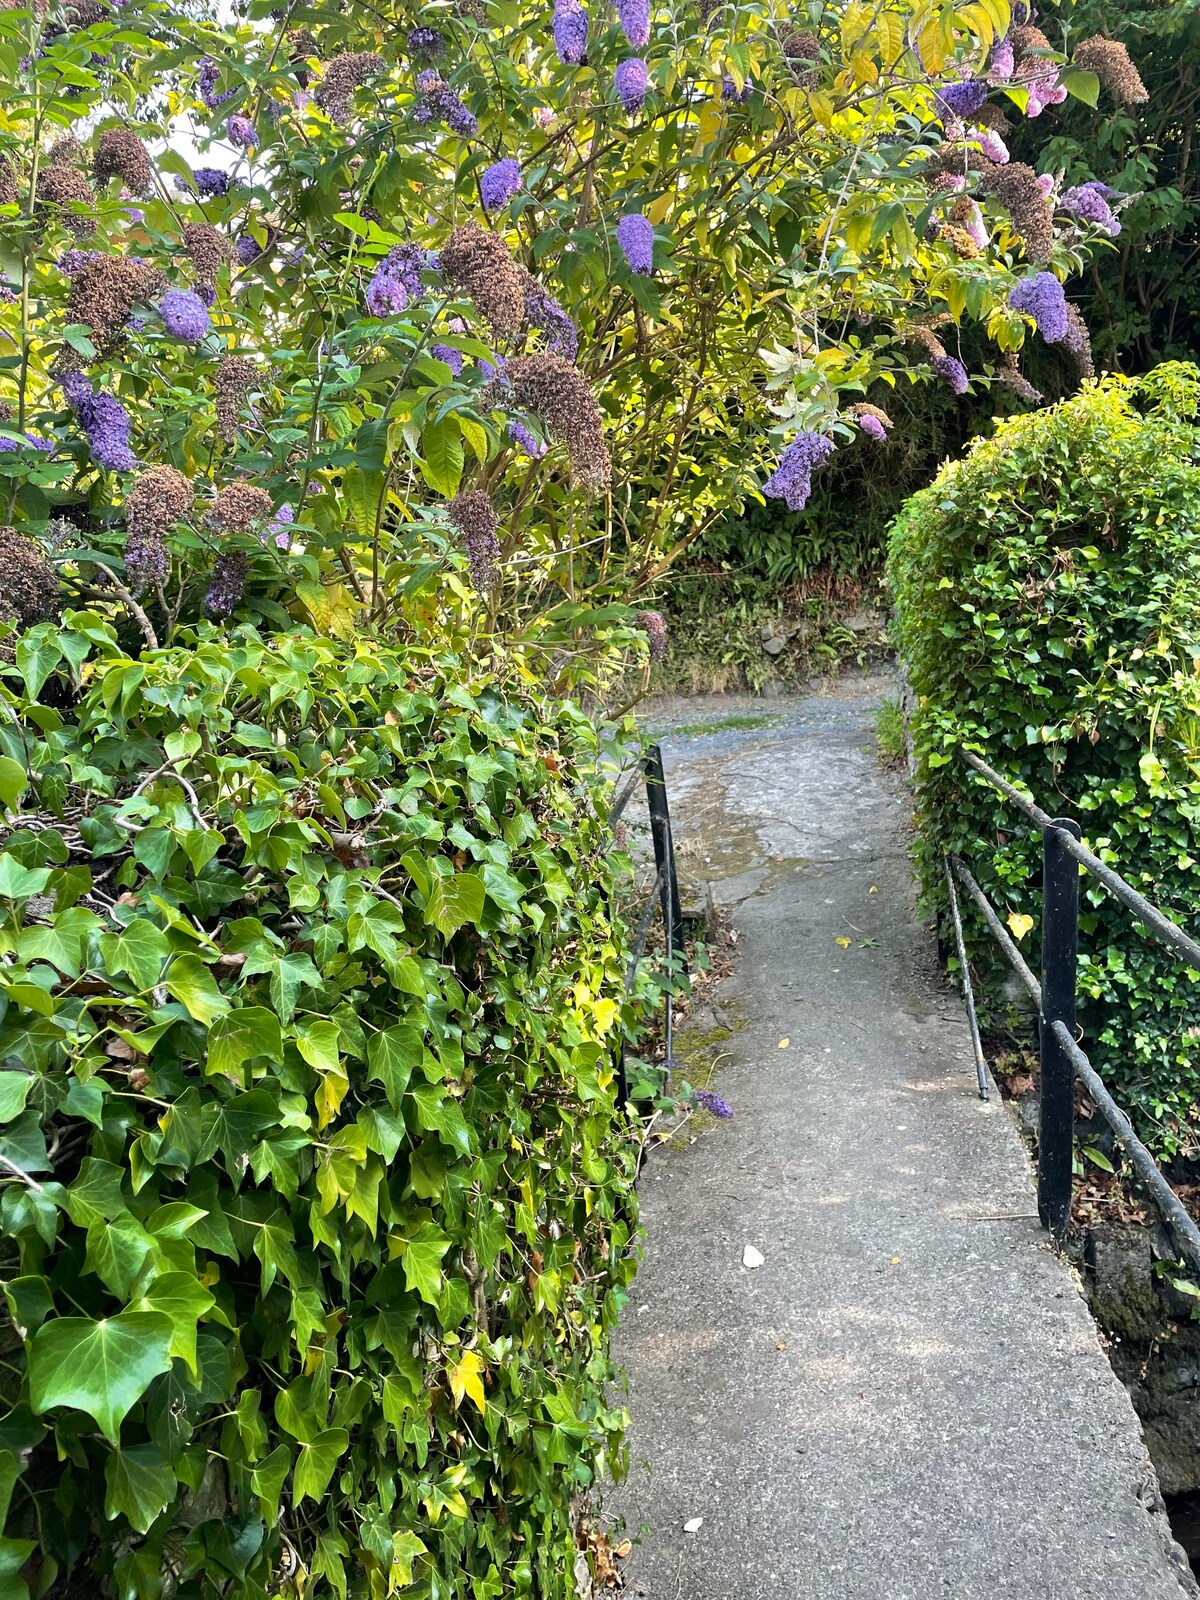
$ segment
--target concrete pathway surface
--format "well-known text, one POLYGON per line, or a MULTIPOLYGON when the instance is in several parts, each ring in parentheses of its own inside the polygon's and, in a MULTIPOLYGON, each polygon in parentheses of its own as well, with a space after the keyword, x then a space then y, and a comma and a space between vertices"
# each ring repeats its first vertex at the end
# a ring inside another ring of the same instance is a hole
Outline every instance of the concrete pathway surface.
MULTIPOLYGON (((628 1564, 628 1592, 656 1600, 1169 1600, 1199 1593, 1171 1536, 1131 1402, 1108 1364, 1070 1269, 1053 1255, 1038 1224, 1028 1159, 999 1099, 978 1101, 962 1004, 940 978, 929 931, 917 920, 907 852, 910 813, 904 786, 881 772, 873 754, 874 683, 778 707, 770 724, 664 739, 676 842, 692 882, 708 877, 734 909, 738 970, 717 991, 716 1008, 733 1029, 713 1085, 734 1104, 735 1117, 651 1158, 641 1184, 647 1255, 617 1344, 631 1377, 632 1473, 606 1503, 640 1540, 628 1564), (765 1258, 757 1269, 742 1265, 747 1244, 765 1258)), ((693 1020, 692 1045, 714 1019, 693 1020)))

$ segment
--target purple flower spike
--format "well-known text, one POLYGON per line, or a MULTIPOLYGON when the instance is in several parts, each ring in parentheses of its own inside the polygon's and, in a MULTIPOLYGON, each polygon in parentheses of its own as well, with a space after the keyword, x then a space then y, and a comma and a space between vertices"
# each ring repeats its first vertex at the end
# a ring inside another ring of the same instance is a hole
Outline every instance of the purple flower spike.
POLYGON ((1081 221, 1096 225, 1110 237, 1116 238, 1121 233, 1121 224, 1108 202, 1110 197, 1116 196, 1120 192, 1110 189, 1107 185, 1093 181, 1067 189, 1060 195, 1057 203, 1059 209, 1075 216, 1081 221))
MULTIPOLYGON (((281 550, 289 549, 292 537, 290 527, 295 519, 294 506, 289 503, 283 503, 277 510, 261 532, 264 543, 272 543, 281 550)), ((310 483, 310 491, 315 487, 310 483)))
POLYGON ((941 85, 936 92, 936 101, 941 117, 965 118, 977 112, 985 102, 987 95, 987 84, 977 80, 965 80, 941 85))
MULTIPOLYGON (((222 197, 229 193, 230 186, 230 176, 220 169, 208 168, 195 168, 193 175, 196 192, 200 198, 222 197)), ((183 180, 177 180, 181 185, 183 180)))
POLYGON ((368 313, 376 317, 385 317, 403 312, 411 299, 418 299, 422 296, 421 271, 429 265, 425 250, 416 245, 402 245, 394 248, 379 265, 366 291, 365 302, 368 313))
POLYGON ((649 0, 617 0, 618 17, 622 28, 629 43, 636 49, 641 49, 648 44, 650 37, 650 11, 649 0))
POLYGON ((646 98, 648 83, 646 62, 638 57, 631 57, 621 61, 615 70, 614 85, 617 95, 626 113, 632 116, 641 110, 646 98))
POLYGON ((722 1119, 732 1118, 734 1114, 732 1107, 723 1097, 708 1089, 694 1089, 693 1094, 693 1101, 696 1106, 722 1119))
POLYGON ((1062 285, 1052 273, 1043 271, 1021 280, 1009 293, 1009 303, 1012 308, 1031 317, 1038 331, 1047 343, 1061 342, 1066 336, 1069 328, 1068 308, 1062 285))
POLYGON ((935 373, 940 377, 957 396, 967 392, 969 380, 965 367, 956 357, 945 354, 934 358, 931 364, 935 373))
POLYGON ((462 371, 464 363, 464 356, 460 350, 442 343, 436 343, 431 346, 430 352, 433 357, 450 367, 453 375, 458 376, 462 371))
POLYGON ((173 289, 164 294, 159 304, 159 311, 166 331, 174 338, 190 344, 199 343, 207 334, 211 325, 207 308, 201 298, 194 291, 173 289))
POLYGON ((748 101, 753 93, 753 83, 749 80, 745 81, 741 90, 739 91, 735 80, 730 74, 726 74, 723 79, 721 92, 723 101, 739 104, 743 104, 748 101))
POLYGON ((643 275, 650 274, 653 269, 653 227, 642 213, 629 213, 621 217, 616 229, 617 241, 631 270, 636 274, 643 275))
POLYGON ((563 64, 577 64, 583 61, 587 51, 588 33, 588 15, 580 0, 555 0, 553 16, 553 34, 559 58, 563 64))
POLYGON ((479 182, 483 207, 490 215, 504 208, 519 191, 521 186, 521 172, 519 160, 513 158, 505 158, 488 167, 479 182))
POLYGON ((508 426, 509 437, 518 445, 531 460, 538 460, 547 453, 547 444, 540 440, 522 423, 512 420, 508 426))
POLYGON ((230 142, 247 151, 254 147, 258 143, 256 131, 252 122, 248 118, 234 113, 227 121, 226 130, 230 142))
POLYGON ((884 442, 887 438, 887 431, 885 426, 879 418, 868 413, 858 416, 858 426, 864 434, 878 442, 884 442))
POLYGON ((830 438, 810 430, 802 430, 789 444, 764 486, 763 492, 767 497, 782 499, 790 510, 798 511, 803 509, 810 495, 812 474, 829 459, 835 448, 830 438))
POLYGON ((64 395, 76 413, 85 432, 93 459, 104 469, 118 471, 129 471, 137 467, 137 459, 129 445, 131 422, 128 412, 114 397, 102 392, 97 394, 81 372, 66 374, 62 383, 64 395))

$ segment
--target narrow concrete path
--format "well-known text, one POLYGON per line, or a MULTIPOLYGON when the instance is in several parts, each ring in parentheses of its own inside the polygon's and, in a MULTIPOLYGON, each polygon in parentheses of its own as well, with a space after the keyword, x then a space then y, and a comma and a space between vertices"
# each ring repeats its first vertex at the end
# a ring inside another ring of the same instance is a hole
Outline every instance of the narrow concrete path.
POLYGON ((1130 1400, 1109 1366, 1071 1272, 1049 1249, 1037 1221, 1028 1159, 1001 1103, 977 1100, 962 1005, 940 978, 929 932, 917 919, 907 852, 910 813, 903 785, 880 772, 874 757, 872 696, 847 687, 836 697, 782 706, 773 725, 664 740, 676 838, 692 881, 708 876, 733 907, 740 948, 736 974, 719 988, 717 1006, 735 1026, 714 1084, 737 1115, 652 1158, 641 1183, 647 1252, 618 1344, 631 1378, 632 1474, 607 1503, 641 1539, 628 1563, 628 1592, 652 1600, 1174 1600, 1199 1593, 1170 1534, 1130 1400), (765 1257, 756 1270, 742 1265, 747 1244, 765 1257))

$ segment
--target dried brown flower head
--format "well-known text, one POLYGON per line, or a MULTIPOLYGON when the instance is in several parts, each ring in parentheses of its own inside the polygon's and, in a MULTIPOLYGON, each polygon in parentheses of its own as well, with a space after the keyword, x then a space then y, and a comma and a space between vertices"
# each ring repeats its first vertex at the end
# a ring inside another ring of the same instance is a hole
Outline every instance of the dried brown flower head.
POLYGON ((946 355, 945 347, 930 328, 920 325, 915 325, 903 331, 902 337, 915 344, 932 360, 946 355))
POLYGON ((259 371, 255 364, 247 358, 239 356, 229 356, 222 361, 214 377, 218 430, 226 441, 235 438, 238 430, 240 414, 250 392, 260 384, 259 371))
POLYGON ((195 495, 192 483, 177 470, 169 465, 158 465, 145 470, 137 476, 124 502, 124 518, 128 531, 138 539, 161 538, 175 523, 183 519, 194 504, 195 495))
POLYGON ((990 129, 1002 135, 1012 130, 1012 123, 997 103, 988 101, 970 116, 972 123, 977 126, 990 129))
POLYGON ((893 421, 889 414, 881 408, 866 402, 858 402, 846 407, 847 414, 857 417, 872 417, 882 424, 885 428, 890 429, 893 425, 893 421))
POLYGON ((269 518, 273 509, 270 495, 264 490, 244 481, 236 481, 220 491, 204 519, 209 526, 228 533, 249 533, 255 525, 269 518))
POLYGON ((563 357, 548 352, 514 358, 507 363, 506 374, 517 406, 540 417, 552 439, 567 446, 572 481, 594 490, 604 488, 611 481, 611 460, 596 399, 583 373, 563 357))
POLYGON ((940 225, 938 235, 960 259, 967 260, 977 259, 981 252, 974 240, 962 227, 951 222, 940 225))
POLYGON ((99 356, 111 352, 120 341, 126 323, 133 308, 150 300, 161 289, 161 280, 157 272, 147 264, 121 256, 100 254, 87 262, 73 275, 67 309, 70 320, 88 325, 99 356))
POLYGON ((83 212, 60 209, 75 204, 90 207, 95 197, 86 176, 70 165, 51 164, 38 172, 36 200, 39 210, 61 211, 61 221, 76 234, 81 236, 91 232, 94 226, 94 217, 90 210, 83 212))
POLYGON ((1043 398, 1042 394, 1024 377, 1019 368, 1016 355, 1012 352, 1005 352, 996 373, 997 380, 1007 386, 1024 401, 1029 404, 1039 404, 1043 398))
POLYGON ((1012 28, 1010 36, 1014 53, 1015 63, 1019 67, 1023 58, 1032 51, 1043 52, 1052 52, 1053 48, 1047 36, 1036 26, 1029 24, 1012 28))
POLYGON ((68 133, 63 135, 52 145, 45 158, 44 166, 53 166, 74 165, 78 163, 83 153, 83 146, 75 135, 68 133))
POLYGON ((780 32, 780 43, 783 55, 792 69, 792 77, 801 88, 812 89, 819 86, 820 43, 816 35, 810 31, 785 26, 780 32))
POLYGON ((6 205, 15 204, 18 199, 17 169, 12 159, 7 155, 0 155, 0 204, 6 205))
POLYGON ((134 195, 146 195, 153 186, 153 171, 148 154, 141 140, 129 128, 115 127, 104 130, 97 139, 92 165, 93 175, 97 185, 102 185, 117 176, 134 195))
POLYGON ((1123 43, 1098 36, 1081 42, 1074 52, 1074 61, 1077 66, 1095 73, 1119 104, 1139 104, 1148 101, 1148 93, 1123 43))
POLYGON ((185 225, 183 232, 184 250, 192 264, 198 281, 210 289, 214 287, 220 270, 232 253, 230 243, 218 229, 210 224, 201 222, 193 222, 185 225))
POLYGON ((56 574, 39 545, 10 526, 0 527, 0 618, 27 627, 56 617, 59 605, 59 586, 56 574))
POLYGON ((350 113, 355 89, 384 69, 385 63, 379 55, 367 52, 338 54, 325 65, 322 79, 316 94, 317 103, 335 120, 340 120, 350 113))
POLYGON ((454 229, 440 253, 441 270, 447 281, 470 298, 498 335, 515 335, 521 327, 525 314, 524 288, 520 269, 507 250, 500 236, 474 223, 468 223, 454 229))
POLYGON ((1077 306, 1072 302, 1067 303, 1068 332, 1062 341, 1063 346, 1072 356, 1080 381, 1093 377, 1095 373, 1090 334, 1085 321, 1077 306))
POLYGON ((500 578, 499 564, 500 548, 497 534, 498 520, 496 509, 486 493, 475 490, 460 492, 448 505, 449 517, 460 537, 461 546, 467 558, 472 583, 479 593, 486 593, 494 587, 500 578))
POLYGON ((481 0, 455 0, 453 8, 456 15, 462 18, 471 20, 481 26, 485 25, 486 17, 486 12, 481 0))
POLYGON ((1031 260, 1038 262, 1048 259, 1053 247, 1052 207, 1039 188, 1037 175, 1031 167, 1021 162, 1011 162, 1005 165, 990 166, 985 174, 985 187, 1000 203, 1008 213, 1015 231, 1022 239, 1031 260))
POLYGON ((286 42, 289 60, 293 62, 319 58, 319 50, 315 37, 308 28, 300 28, 289 32, 286 36, 286 42))

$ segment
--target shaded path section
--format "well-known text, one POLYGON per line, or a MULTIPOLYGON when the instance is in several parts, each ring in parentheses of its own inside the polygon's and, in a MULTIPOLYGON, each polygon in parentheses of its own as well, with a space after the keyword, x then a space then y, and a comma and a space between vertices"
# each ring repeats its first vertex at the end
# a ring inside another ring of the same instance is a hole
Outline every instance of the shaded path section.
POLYGON ((644 1534, 629 1563, 629 1591, 648 1600, 1084 1600, 1175 1600, 1199 1593, 1170 1534, 1132 1405, 1108 1363, 1070 1269, 1053 1255, 1037 1222, 1029 1162, 998 1098, 978 1101, 961 1002, 940 980, 930 934, 917 920, 907 853, 909 814, 905 790, 876 767, 868 694, 782 707, 774 725, 664 741, 676 839, 691 878, 713 877, 739 932, 738 972, 719 989, 718 1005, 740 1019, 715 1084, 737 1112, 686 1147, 657 1152, 641 1180, 647 1255, 617 1345, 631 1376, 632 1471, 608 1505, 644 1534), (742 1265, 747 1244, 766 1258, 756 1270, 742 1265))

